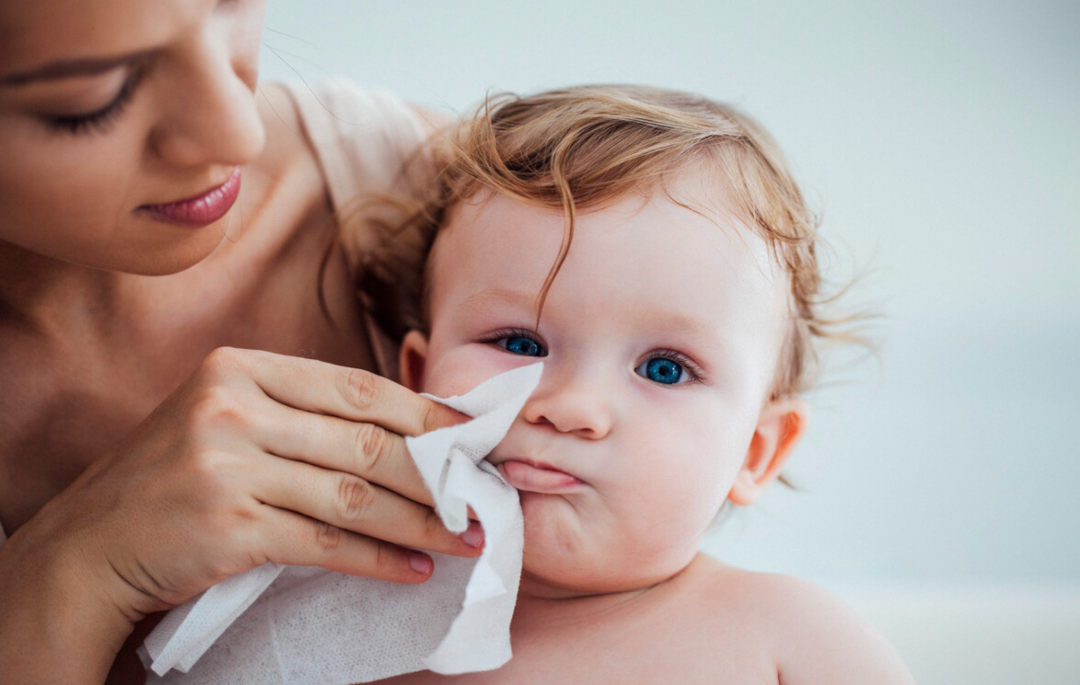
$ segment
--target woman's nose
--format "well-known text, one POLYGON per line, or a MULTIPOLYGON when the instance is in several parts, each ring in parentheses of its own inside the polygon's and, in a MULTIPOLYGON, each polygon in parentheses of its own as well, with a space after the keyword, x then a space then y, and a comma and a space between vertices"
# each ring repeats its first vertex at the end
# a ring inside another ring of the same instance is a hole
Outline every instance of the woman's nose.
POLYGON ((169 105, 151 133, 151 143, 159 156, 170 164, 187 167, 210 165, 232 166, 245 164, 257 158, 262 151, 265 140, 265 133, 252 90, 254 76, 247 74, 241 60, 235 60, 226 42, 201 37, 186 54, 187 59, 169 66, 178 71, 175 81, 181 91, 164 97, 169 105))
POLYGON ((523 416, 532 425, 548 425, 562 433, 570 433, 585 439, 602 439, 611 433, 614 421, 614 409, 611 403, 610 390, 598 378, 548 378, 546 373, 541 384, 527 402, 523 410, 523 416))

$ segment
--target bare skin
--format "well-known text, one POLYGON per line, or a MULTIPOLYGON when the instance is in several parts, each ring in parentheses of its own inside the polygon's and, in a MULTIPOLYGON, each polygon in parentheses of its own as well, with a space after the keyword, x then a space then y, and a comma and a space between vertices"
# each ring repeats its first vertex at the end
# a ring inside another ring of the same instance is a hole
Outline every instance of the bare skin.
POLYGON ((520 595, 511 629, 514 658, 499 670, 448 677, 425 671, 382 681, 387 685, 466 685, 574 683, 645 683, 800 685, 847 683, 909 684, 913 682, 892 648, 848 607, 810 583, 783 576, 751 573, 729 567, 701 554, 691 564, 670 579, 642 590, 563 600, 539 599, 520 595))
POLYGON ((402 377, 407 386, 443 395, 460 393, 498 372, 543 360, 543 376, 505 437, 487 458, 519 492, 524 519, 524 551, 521 581, 510 631, 514 657, 499 670, 446 678, 426 671, 387 681, 402 684, 713 683, 808 685, 911 685, 905 666, 887 643, 850 608, 811 584, 793 578, 735 570, 696 551, 721 501, 751 506, 776 477, 807 424, 807 409, 796 397, 765 401, 781 335, 784 280, 773 267, 762 239, 741 226, 730 232, 717 230, 718 218, 705 216, 669 199, 689 195, 699 178, 689 172, 668 184, 671 195, 631 196, 576 217, 574 241, 548 294, 540 323, 533 328, 533 297, 549 267, 534 255, 554 254, 564 232, 561 212, 484 191, 458 205, 438 237, 430 270, 430 332, 410 331, 402 347, 402 377), (675 363, 677 371, 667 376, 650 373, 648 359, 675 363))
MULTIPOLYGON (((357 310, 346 304, 352 296, 340 253, 331 261, 323 282, 326 299, 335 305, 333 322, 320 312, 317 287, 319 262, 333 226, 318 167, 297 131, 299 121, 282 122, 262 97, 260 111, 269 129, 271 145, 260 162, 280 168, 247 168, 240 204, 249 208, 237 240, 224 240, 209 258, 181 273, 161 278, 109 273, 108 278, 57 280, 0 319, 0 340, 5 351, 0 366, 9 391, 0 397, 0 448, 6 469, 0 476, 0 519, 9 533, 18 528, 122 436, 127 435, 198 367, 215 347, 227 346, 315 358, 343 366, 372 368, 357 310), (250 216, 250 207, 272 205, 275 193, 285 187, 305 200, 291 203, 283 211, 250 216), (78 294, 56 293, 63 287, 78 294)), ((25 282, 2 281, 12 289, 34 280, 51 265, 31 253, 0 242, 4 274, 27 274, 25 282)), ((292 115, 283 94, 264 88, 278 104, 278 112, 292 115)))
MULTIPOLYGON (((260 6, 249 0, 147 3, 46 1, 5 3, 0 15, 0 33, 20 37, 3 43, 0 76, 0 370, 0 520, 10 538, 0 551, 0 682, 102 683, 136 622, 184 601, 218 581, 267 561, 306 564, 400 582, 423 582, 431 575, 431 558, 402 546, 475 557, 480 549, 441 528, 401 438, 455 422, 461 417, 367 371, 374 367, 343 253, 333 252, 320 282, 319 270, 334 227, 323 179, 287 97, 271 88, 254 93, 260 6), (228 216, 207 226, 178 228, 149 219, 134 206, 184 199, 220 184, 237 165, 243 168, 242 194, 228 216), (131 104, 98 133, 53 132, 43 120, 102 109, 137 69, 141 75, 131 104), (74 75, 39 68, 81 59, 74 75), (330 316, 318 305, 320 287, 330 316)), ((116 669, 110 682, 141 682, 140 669, 116 669)))

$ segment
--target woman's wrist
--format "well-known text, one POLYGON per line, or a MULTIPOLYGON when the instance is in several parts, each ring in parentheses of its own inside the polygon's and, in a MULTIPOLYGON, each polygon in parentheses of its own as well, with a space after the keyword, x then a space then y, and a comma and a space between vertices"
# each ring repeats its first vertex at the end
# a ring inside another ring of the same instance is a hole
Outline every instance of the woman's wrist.
POLYGON ((117 602, 118 587, 110 587, 104 574, 90 567, 79 549, 56 540, 37 540, 41 527, 33 520, 14 534, 0 550, 0 682, 103 683, 116 654, 139 616, 117 602))

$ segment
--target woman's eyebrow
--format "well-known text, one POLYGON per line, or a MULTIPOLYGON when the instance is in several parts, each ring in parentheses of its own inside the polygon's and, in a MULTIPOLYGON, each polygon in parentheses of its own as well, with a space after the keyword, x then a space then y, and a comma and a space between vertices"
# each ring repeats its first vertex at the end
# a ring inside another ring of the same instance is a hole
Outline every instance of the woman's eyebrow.
POLYGON ((0 85, 9 86, 21 86, 40 81, 57 80, 75 77, 93 76, 105 73, 124 65, 139 61, 150 54, 153 50, 148 50, 115 57, 97 58, 85 58, 53 62, 26 72, 13 74, 0 77, 0 85))

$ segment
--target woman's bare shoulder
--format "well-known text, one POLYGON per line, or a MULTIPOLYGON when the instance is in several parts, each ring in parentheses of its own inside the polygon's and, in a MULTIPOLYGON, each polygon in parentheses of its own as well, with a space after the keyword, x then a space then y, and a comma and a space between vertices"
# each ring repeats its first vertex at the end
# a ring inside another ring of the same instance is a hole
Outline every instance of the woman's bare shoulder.
POLYGON ((866 683, 908 685, 914 681, 899 656, 879 632, 842 600, 815 583, 788 575, 742 570, 704 557, 698 571, 703 596, 720 602, 731 618, 740 622, 747 634, 752 634, 774 654, 780 684, 787 685, 866 683))
POLYGON ((316 154, 307 136, 297 105, 286 87, 280 84, 259 84, 255 95, 260 115, 266 134, 266 145, 263 153, 253 166, 260 174, 270 178, 279 178, 302 165, 317 179, 320 175, 316 154))

